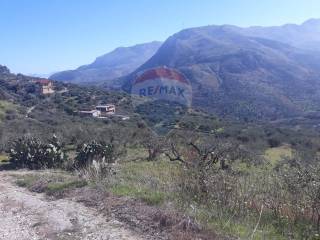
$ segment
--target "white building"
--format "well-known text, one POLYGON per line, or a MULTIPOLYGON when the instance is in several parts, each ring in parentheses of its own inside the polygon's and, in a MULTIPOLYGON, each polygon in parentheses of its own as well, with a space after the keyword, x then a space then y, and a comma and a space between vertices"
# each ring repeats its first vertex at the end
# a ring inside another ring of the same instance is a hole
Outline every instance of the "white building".
POLYGON ((110 115, 115 114, 115 105, 113 104, 107 104, 105 105, 100 105, 96 106, 96 110, 97 110, 101 112, 101 116, 110 115))
POLYGON ((92 110, 88 111, 79 111, 79 115, 82 116, 86 117, 85 116, 95 117, 99 117, 101 116, 101 112, 98 110, 92 110))

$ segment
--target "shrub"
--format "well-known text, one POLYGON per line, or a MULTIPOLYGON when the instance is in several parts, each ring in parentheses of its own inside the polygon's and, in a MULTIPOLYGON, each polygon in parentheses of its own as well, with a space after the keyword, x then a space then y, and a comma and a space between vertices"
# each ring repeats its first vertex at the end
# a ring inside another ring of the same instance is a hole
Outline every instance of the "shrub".
POLYGON ((279 139, 275 138, 270 138, 269 140, 268 138, 268 143, 270 147, 274 148, 275 147, 279 147, 281 143, 279 139))
POLYGON ((315 164, 310 165, 306 163, 305 158, 302 162, 299 156, 296 156, 292 159, 286 163, 282 167, 279 172, 283 182, 284 188, 287 193, 286 204, 291 208, 285 214, 294 221, 297 222, 299 221, 306 222, 310 221, 314 223, 316 229, 309 228, 308 230, 310 233, 312 229, 316 234, 320 234, 320 166, 318 158, 315 164))
POLYGON ((39 169, 44 168, 52 168, 61 167, 66 158, 61 144, 55 136, 48 142, 50 143, 42 143, 39 139, 35 138, 31 138, 25 137, 13 141, 11 149, 9 151, 9 158, 14 167, 19 168, 39 169))
POLYGON ((78 169, 79 168, 87 167, 93 163, 93 161, 100 162, 111 163, 115 162, 116 157, 115 148, 113 144, 112 143, 108 143, 93 141, 88 144, 85 144, 78 146, 77 155, 75 161, 75 165, 78 169))

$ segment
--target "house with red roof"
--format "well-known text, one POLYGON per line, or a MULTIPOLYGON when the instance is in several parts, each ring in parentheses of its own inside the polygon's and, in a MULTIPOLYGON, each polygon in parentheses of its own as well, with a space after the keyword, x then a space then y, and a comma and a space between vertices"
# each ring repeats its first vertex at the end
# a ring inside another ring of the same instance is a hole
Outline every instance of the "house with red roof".
POLYGON ((40 85, 40 89, 42 94, 46 95, 51 94, 55 92, 54 89, 54 87, 53 82, 47 79, 39 79, 34 82, 39 85, 40 85))

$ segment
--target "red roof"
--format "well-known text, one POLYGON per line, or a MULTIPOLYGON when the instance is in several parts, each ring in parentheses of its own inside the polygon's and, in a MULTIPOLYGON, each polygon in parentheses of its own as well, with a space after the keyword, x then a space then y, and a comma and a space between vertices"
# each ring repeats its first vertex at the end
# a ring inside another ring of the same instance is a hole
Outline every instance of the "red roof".
POLYGON ((51 81, 47 79, 40 79, 35 81, 37 82, 35 83, 38 83, 42 85, 46 85, 50 83, 51 81))
POLYGON ((183 83, 189 84, 185 77, 182 74, 176 70, 164 67, 159 67, 153 69, 147 70, 139 76, 137 78, 134 83, 134 84, 158 78, 165 78, 179 81, 183 83))

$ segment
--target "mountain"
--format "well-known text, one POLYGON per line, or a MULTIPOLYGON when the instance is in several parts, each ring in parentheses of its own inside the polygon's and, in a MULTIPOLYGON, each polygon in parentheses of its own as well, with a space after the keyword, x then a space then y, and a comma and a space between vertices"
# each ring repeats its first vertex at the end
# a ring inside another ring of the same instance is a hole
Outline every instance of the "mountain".
POLYGON ((52 73, 39 73, 41 74, 37 73, 31 73, 25 74, 32 77, 44 78, 48 78, 54 74, 56 72, 52 73))
POLYGON ((245 35, 259 37, 267 39, 279 41, 296 47, 305 49, 310 50, 316 50, 320 51, 320 19, 309 19, 300 25, 292 24, 287 24, 282 26, 270 27, 259 27, 239 28, 230 26, 233 30, 245 35))
POLYGON ((220 26, 210 26, 187 29, 175 34, 167 39, 155 54, 144 64, 126 78, 123 88, 129 92, 133 80, 139 72, 160 66, 165 66, 179 70, 188 78, 191 83, 193 91, 193 106, 202 108, 220 115, 244 119, 276 119, 284 117, 298 116, 307 112, 320 110, 320 55, 315 51, 310 51, 313 42, 318 41, 319 20, 310 20, 300 26, 294 25, 286 25, 281 27, 261 28, 263 27, 243 28, 228 25, 220 26), (285 37, 290 30, 293 34, 285 37), (301 35, 301 32, 309 33, 305 36, 301 35))
POLYGON ((118 88, 122 84, 113 79, 115 79, 128 74, 132 72, 150 58, 158 49, 161 45, 161 42, 154 41, 149 43, 141 44, 136 45, 131 47, 120 47, 116 49, 111 52, 101 56, 97 58, 92 64, 86 65, 80 67, 75 70, 70 70, 56 73, 51 76, 50 75, 50 79, 67 82, 78 83, 97 83, 104 82, 105 87, 118 88))

